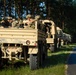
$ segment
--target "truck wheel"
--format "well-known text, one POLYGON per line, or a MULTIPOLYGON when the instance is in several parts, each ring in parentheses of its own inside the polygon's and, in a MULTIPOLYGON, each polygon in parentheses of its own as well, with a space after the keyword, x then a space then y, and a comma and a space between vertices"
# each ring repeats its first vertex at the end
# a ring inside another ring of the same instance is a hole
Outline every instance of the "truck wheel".
POLYGON ((38 60, 37 62, 38 58, 37 60, 37 54, 30 54, 30 59, 29 66, 30 64, 30 69, 33 70, 38 68, 38 60))

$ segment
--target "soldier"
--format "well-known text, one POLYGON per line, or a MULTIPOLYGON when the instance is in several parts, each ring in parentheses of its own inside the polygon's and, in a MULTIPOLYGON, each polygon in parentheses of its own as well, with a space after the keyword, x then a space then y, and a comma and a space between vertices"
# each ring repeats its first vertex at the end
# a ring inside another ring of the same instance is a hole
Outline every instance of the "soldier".
POLYGON ((18 21, 14 19, 13 18, 12 27, 13 28, 18 28, 18 21))
POLYGON ((24 25, 24 27, 27 26, 29 26, 30 28, 31 24, 36 20, 32 19, 32 17, 29 13, 26 17, 27 20, 25 20, 23 21, 24 25))
POLYGON ((4 28, 4 24, 5 24, 4 18, 2 18, 0 25, 1 28, 4 28))
POLYGON ((12 27, 12 21, 13 23, 12 17, 7 17, 8 27, 12 27))
POLYGON ((18 24, 19 28, 23 28, 23 20, 20 18, 18 18, 18 24))
POLYGON ((8 28, 12 26, 12 17, 4 17, 6 18, 2 18, 1 24, 1 28, 8 28))

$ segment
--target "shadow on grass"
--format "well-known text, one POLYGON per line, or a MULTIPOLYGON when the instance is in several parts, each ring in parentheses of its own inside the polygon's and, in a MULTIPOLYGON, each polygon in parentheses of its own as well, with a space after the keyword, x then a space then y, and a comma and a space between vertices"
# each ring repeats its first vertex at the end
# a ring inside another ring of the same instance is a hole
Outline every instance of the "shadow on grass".
MULTIPOLYGON (((67 45, 69 46, 64 46, 56 50, 53 54, 51 53, 49 53, 53 55, 48 56, 44 63, 42 67, 45 68, 45 67, 49 67, 52 66, 50 67, 60 64, 67 64, 68 60, 68 56, 70 53, 70 51, 75 50, 76 52, 76 47, 75 46, 71 46, 67 45), (59 52, 60 52, 62 53, 59 54, 55 54, 59 52), (67 53, 65 53, 66 50, 67 53)), ((74 59, 73 60, 76 59, 76 58, 73 58, 75 56, 76 57, 76 54, 74 52, 73 56, 72 54, 70 59, 74 59)), ((72 64, 76 63, 76 62, 71 63, 73 62, 70 63, 72 64)), ((72 61, 72 60, 69 60, 69 62, 72 61)))
POLYGON ((17 69, 24 66, 28 65, 28 63, 26 64, 22 61, 18 61, 16 62, 8 62, 3 64, 3 67, 0 68, 0 70, 9 69, 17 69))
MULTIPOLYGON (((49 56, 45 59, 42 66, 40 67, 42 68, 46 68, 55 66, 59 64, 66 64, 67 59, 67 55, 68 57, 69 53, 66 54, 64 53, 60 54, 57 54, 49 56)), ((24 62, 17 62, 13 64, 11 63, 9 64, 4 66, 5 70, 7 67, 8 69, 11 68, 16 68, 16 69, 21 67, 24 66, 29 65, 24 63, 24 62)))
POLYGON ((62 47, 57 49, 55 52, 64 51, 72 51, 74 47, 66 46, 62 46, 62 47))
MULTIPOLYGON (((63 54, 60 54, 49 56, 45 59, 42 66, 40 67, 42 68, 46 68, 55 66, 61 64, 66 64, 67 63, 66 60, 67 62, 67 57, 69 54, 70 53, 64 54, 66 53, 61 53, 63 54)), ((13 69, 17 69, 21 67, 26 66, 26 65, 29 66, 28 63, 26 64, 23 62, 17 62, 13 64, 11 64, 11 63, 4 66, 2 69, 11 69, 9 68, 13 69)))
POLYGON ((66 64, 67 58, 67 57, 69 54, 70 53, 65 54, 65 53, 56 55, 48 56, 46 60, 45 60, 43 65, 42 68, 50 67, 51 65, 51 67, 54 66, 58 65, 59 64, 66 64))

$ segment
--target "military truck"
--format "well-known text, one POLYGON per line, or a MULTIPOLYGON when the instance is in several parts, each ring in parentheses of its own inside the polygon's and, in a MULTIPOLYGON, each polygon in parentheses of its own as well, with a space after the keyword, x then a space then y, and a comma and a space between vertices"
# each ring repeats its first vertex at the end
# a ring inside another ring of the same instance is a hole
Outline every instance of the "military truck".
POLYGON ((25 26, 25 28, 15 28, 17 27, 13 28, 12 27, 8 28, 5 28, 1 27, 0 30, 0 49, 1 47, 0 54, 0 59, 1 57, 0 62, 0 64, 4 62, 2 61, 7 59, 9 61, 21 60, 25 62, 25 63, 29 62, 29 66, 31 70, 39 68, 42 64, 44 59, 47 57, 46 41, 46 34, 42 28, 43 28, 41 23, 39 21, 35 21, 34 23, 34 27, 32 28, 33 27, 29 27, 25 26))
POLYGON ((66 45, 70 43, 71 43, 72 38, 70 34, 64 33, 63 34, 63 38, 65 46, 66 45))
POLYGON ((63 32, 61 28, 60 27, 56 27, 57 29, 57 36, 58 40, 57 45, 58 49, 59 47, 69 43, 71 43, 71 35, 63 32))
POLYGON ((56 27, 57 31, 57 48, 59 48, 59 47, 64 45, 63 35, 63 31, 62 30, 60 27, 56 27))
POLYGON ((43 20, 43 22, 42 22, 46 27, 47 38, 46 39, 47 45, 47 49, 50 49, 52 51, 56 51, 57 47, 57 31, 55 23, 51 20, 43 20))

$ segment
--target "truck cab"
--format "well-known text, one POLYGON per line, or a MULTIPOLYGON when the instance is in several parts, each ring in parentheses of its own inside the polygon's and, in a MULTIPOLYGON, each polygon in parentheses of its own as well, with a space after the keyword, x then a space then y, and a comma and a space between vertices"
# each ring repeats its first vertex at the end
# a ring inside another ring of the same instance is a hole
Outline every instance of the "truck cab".
POLYGON ((46 40, 47 44, 47 49, 50 49, 52 51, 56 51, 57 47, 57 31, 55 23, 51 20, 43 20, 43 23, 46 27, 46 32, 47 36, 46 40))

